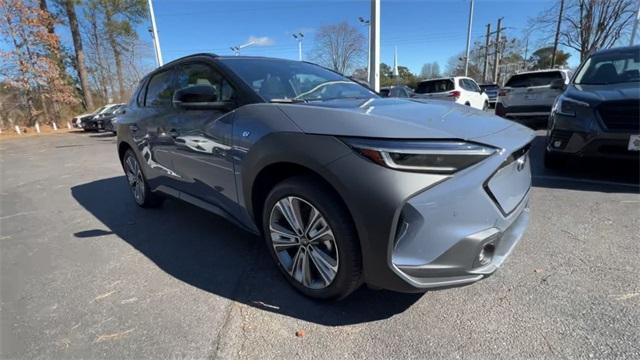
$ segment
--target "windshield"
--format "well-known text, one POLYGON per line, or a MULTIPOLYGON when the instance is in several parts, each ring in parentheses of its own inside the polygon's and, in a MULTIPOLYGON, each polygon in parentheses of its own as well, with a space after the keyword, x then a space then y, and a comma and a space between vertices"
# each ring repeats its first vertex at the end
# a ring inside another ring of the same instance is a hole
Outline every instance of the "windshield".
POLYGON ((270 59, 240 59, 224 59, 220 61, 233 71, 259 95, 267 101, 285 100, 312 101, 320 101, 338 99, 367 98, 378 97, 375 93, 361 85, 345 77, 316 65, 302 62, 270 59))
POLYGON ((634 82, 640 81, 640 52, 630 52, 607 54, 597 55, 593 56, 586 61, 578 72, 574 81, 575 84, 594 85, 634 82))
POLYGON ((505 85, 505 87, 518 88, 526 87, 543 86, 549 86, 553 80, 563 79, 562 75, 560 71, 545 71, 547 72, 528 73, 518 74, 514 75, 509 79, 505 85))
POLYGON ((448 79, 443 79, 439 80, 433 80, 420 82, 417 86, 415 92, 419 94, 432 93, 444 92, 454 90, 454 84, 452 80, 448 79))

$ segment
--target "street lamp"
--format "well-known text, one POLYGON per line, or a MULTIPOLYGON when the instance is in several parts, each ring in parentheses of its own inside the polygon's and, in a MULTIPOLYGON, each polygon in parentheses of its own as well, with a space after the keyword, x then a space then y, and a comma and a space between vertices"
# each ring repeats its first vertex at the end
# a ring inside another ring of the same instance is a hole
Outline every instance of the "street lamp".
POLYGON ((299 61, 302 61, 302 43, 304 36, 304 34, 300 32, 297 34, 292 34, 293 38, 295 38, 298 42, 299 57, 299 61))
POLYGON ((358 17, 359 22, 366 26, 367 26, 368 30, 367 45, 368 50, 367 67, 367 79, 369 79, 370 73, 370 60, 371 52, 370 54, 371 44, 370 45, 371 37, 371 26, 370 21, 369 19, 365 19, 362 17, 358 17))
POLYGON ((244 48, 248 47, 255 44, 255 41, 251 41, 247 43, 242 45, 234 46, 230 47, 231 50, 234 51, 236 57, 240 55, 240 50, 244 48))
POLYGON ((153 6, 152 0, 148 0, 148 5, 150 14, 151 22, 152 27, 149 29, 152 35, 154 48, 156 57, 156 61, 159 67, 163 65, 163 60, 160 46, 160 42, 158 34, 156 21, 153 6))

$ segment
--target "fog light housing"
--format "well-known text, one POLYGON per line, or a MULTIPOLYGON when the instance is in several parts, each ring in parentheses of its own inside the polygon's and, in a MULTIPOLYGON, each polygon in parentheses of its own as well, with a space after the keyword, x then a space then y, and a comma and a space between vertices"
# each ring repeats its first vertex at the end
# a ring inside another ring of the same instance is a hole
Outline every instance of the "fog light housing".
POLYGON ((562 140, 555 140, 553 143, 553 147, 558 148, 562 147, 562 140))
POLYGON ((492 243, 488 243, 483 246, 478 256, 478 263, 482 266, 489 264, 492 260, 495 250, 495 245, 492 243))

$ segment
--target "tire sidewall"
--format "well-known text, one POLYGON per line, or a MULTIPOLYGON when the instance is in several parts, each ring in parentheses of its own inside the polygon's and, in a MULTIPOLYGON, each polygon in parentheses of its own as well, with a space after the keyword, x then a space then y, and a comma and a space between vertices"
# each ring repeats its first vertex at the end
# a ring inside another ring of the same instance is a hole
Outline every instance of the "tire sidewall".
POLYGON ((351 256, 360 256, 358 247, 354 246, 357 239, 354 230, 345 224, 345 220, 352 221, 349 219, 340 219, 335 217, 348 215, 335 198, 336 196, 317 183, 308 178, 302 182, 297 179, 290 179, 278 184, 267 197, 263 208, 262 221, 263 236, 269 252, 278 267, 285 277, 297 290, 310 297, 320 299, 335 299, 345 297, 350 291, 346 292, 351 286, 353 272, 360 272, 353 263, 351 256), (338 248, 338 257, 339 265, 337 274, 333 281, 328 287, 321 289, 309 289, 291 277, 280 261, 272 245, 269 223, 272 210, 277 201, 289 196, 298 197, 310 203, 322 214, 329 225, 335 237, 335 241, 338 248), (354 255, 355 250, 359 252, 354 255))
POLYGON ((126 176, 127 168, 127 158, 131 157, 137 163, 139 168, 142 175, 142 178, 144 189, 142 193, 142 198, 139 202, 134 193, 127 178, 127 186, 129 186, 129 191, 131 191, 131 196, 133 196, 133 200, 140 206, 146 206, 146 201, 149 197, 149 186, 147 183, 147 179, 144 175, 144 173, 142 170, 142 165, 138 159, 135 153, 130 149, 125 152, 122 163, 122 168, 123 166, 126 176))

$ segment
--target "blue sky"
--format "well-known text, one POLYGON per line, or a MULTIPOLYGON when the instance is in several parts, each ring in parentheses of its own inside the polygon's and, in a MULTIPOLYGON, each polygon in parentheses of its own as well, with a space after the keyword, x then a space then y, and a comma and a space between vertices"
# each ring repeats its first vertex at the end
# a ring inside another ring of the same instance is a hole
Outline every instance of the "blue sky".
MULTIPOLYGON (((304 48, 305 53, 313 48, 314 32, 323 25, 345 21, 359 28, 366 37, 366 29, 357 20, 359 16, 368 18, 370 13, 370 1, 337 1, 323 0, 273 1, 153 0, 164 59, 167 61, 196 52, 213 52, 221 54, 231 54, 230 46, 246 43, 250 37, 267 37, 266 45, 249 47, 243 50, 241 54, 279 57, 297 59, 297 44, 290 33, 301 31, 305 33, 304 48)), ((407 1, 381 0, 381 61, 393 64, 394 45, 398 47, 399 63, 418 73, 425 62, 437 61, 443 70, 449 57, 464 50, 466 41, 466 31, 469 7, 469 0, 407 1)), ((512 35, 519 36, 526 27, 528 18, 551 6, 554 0, 476 0, 471 41, 484 39, 485 25, 491 21, 494 30, 497 17, 504 17, 503 24, 512 35)), ((149 33, 141 31, 141 37, 150 41, 149 33)))

